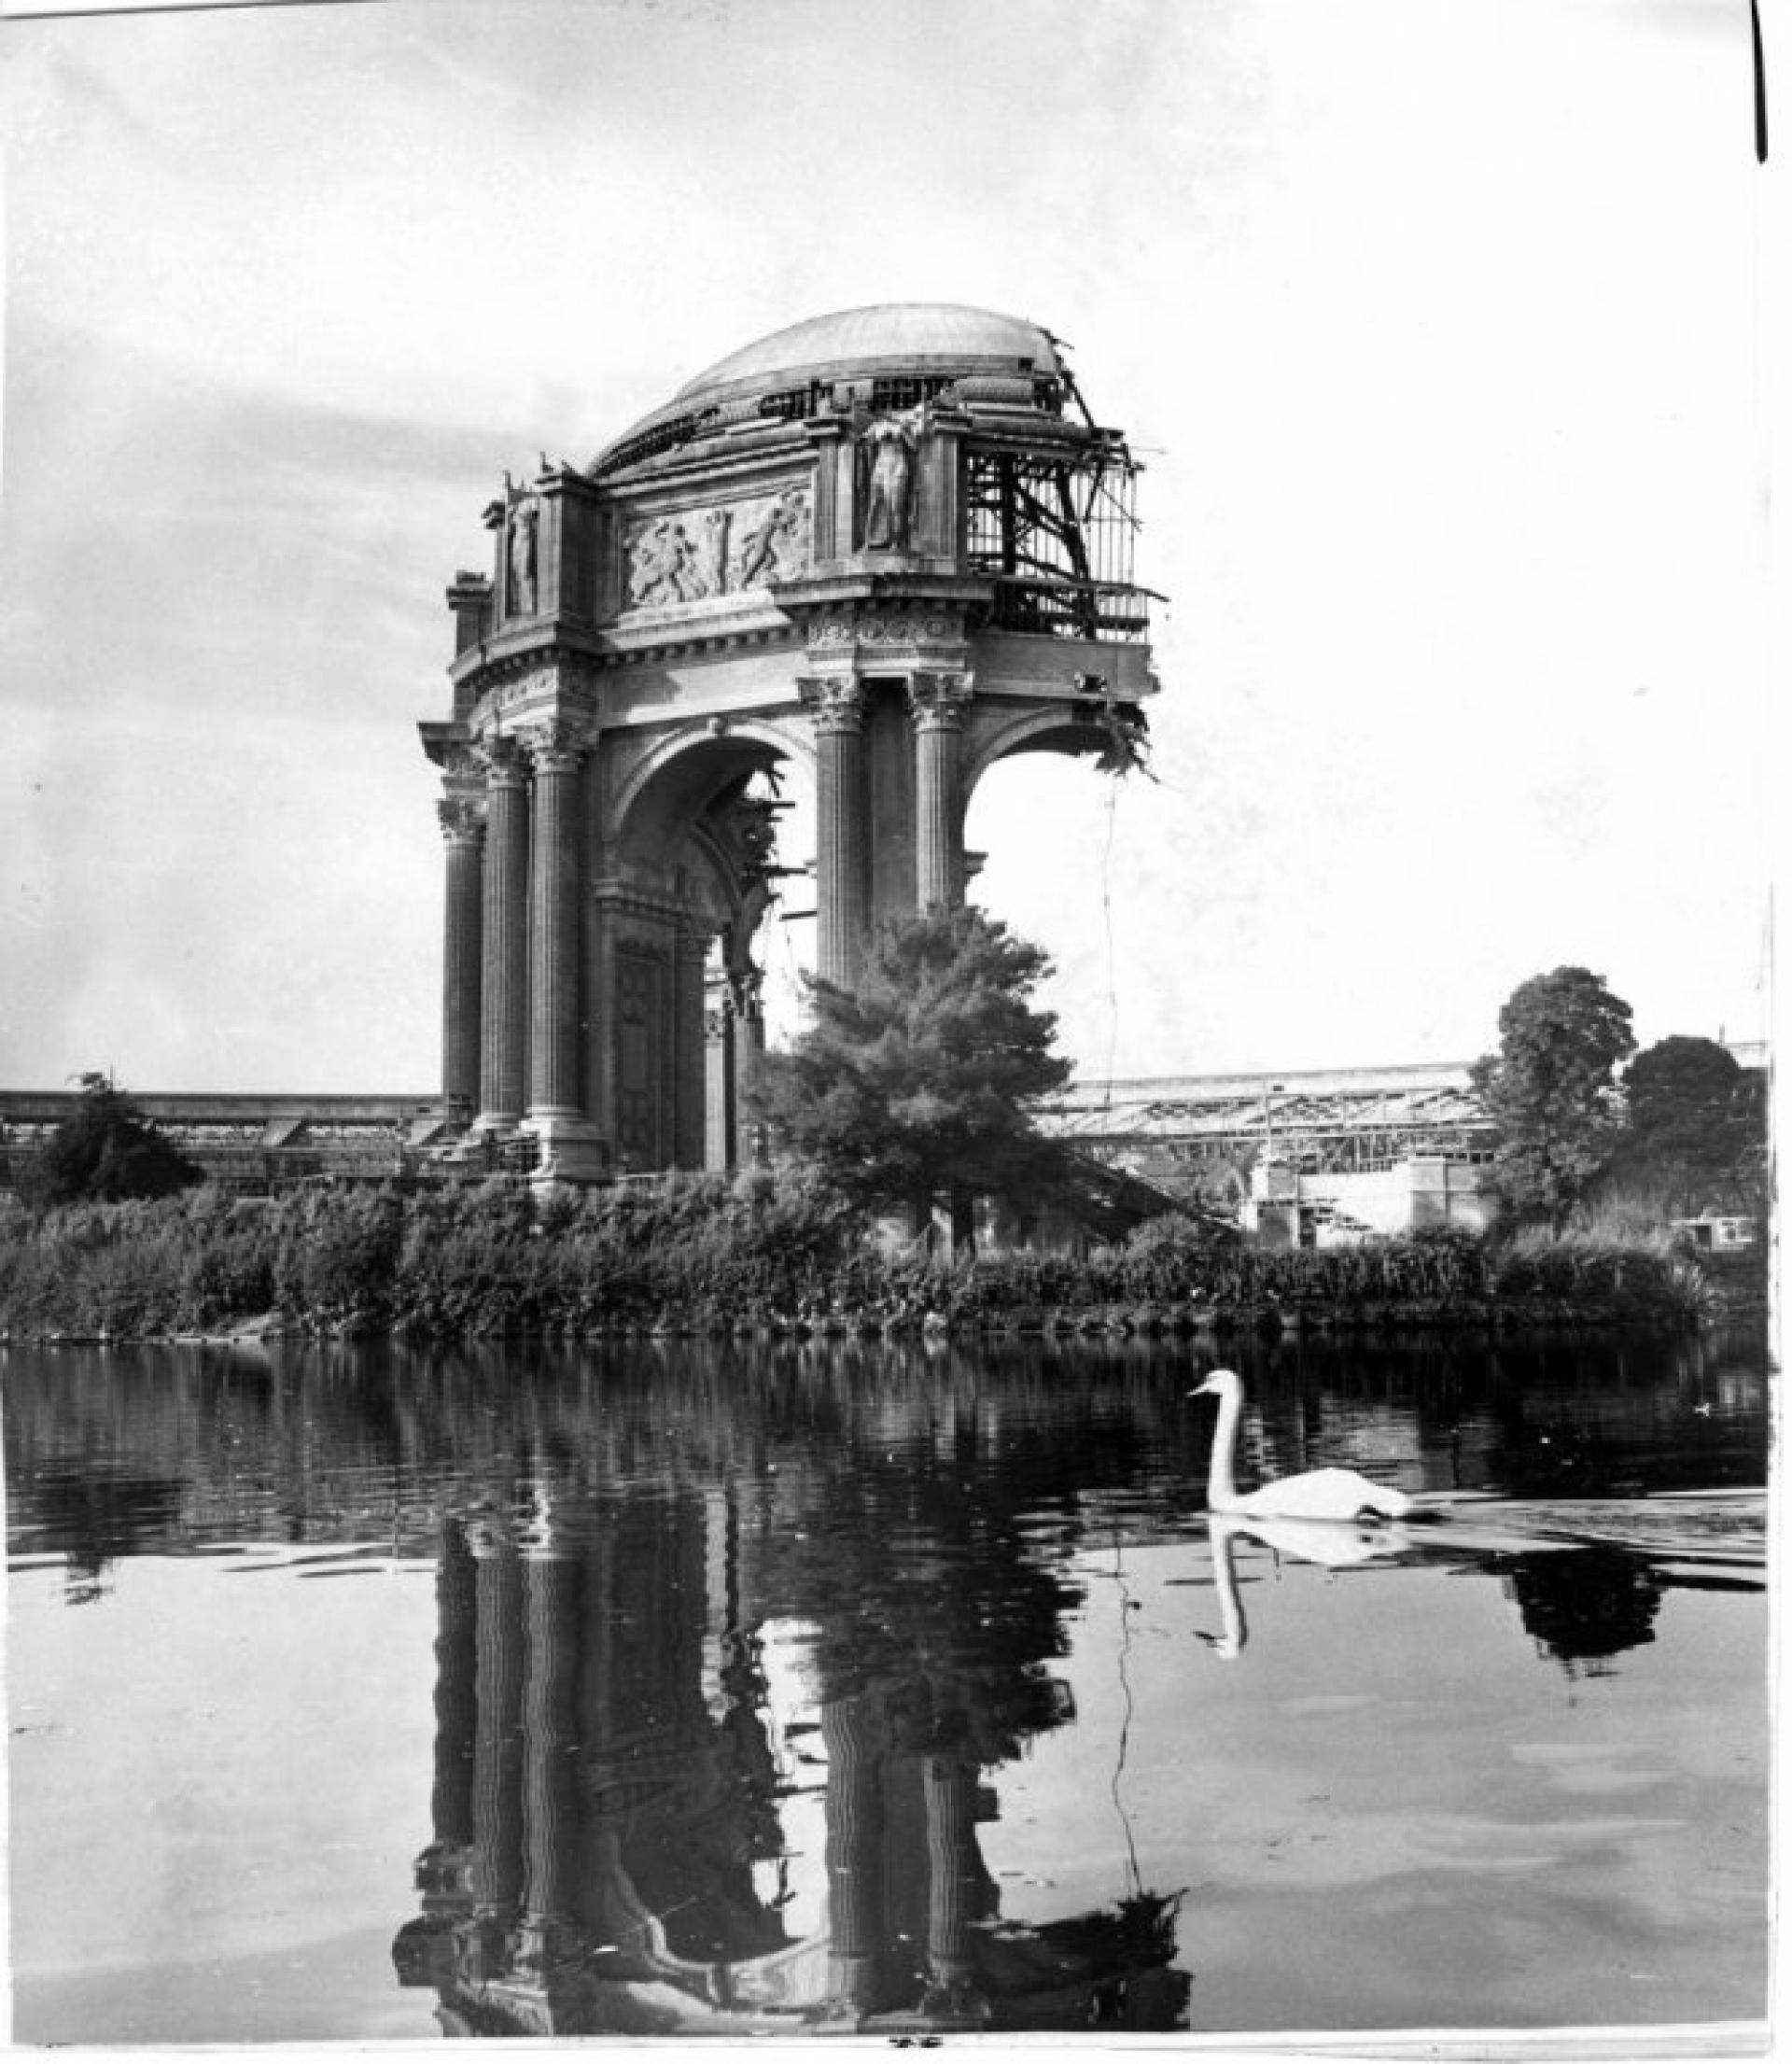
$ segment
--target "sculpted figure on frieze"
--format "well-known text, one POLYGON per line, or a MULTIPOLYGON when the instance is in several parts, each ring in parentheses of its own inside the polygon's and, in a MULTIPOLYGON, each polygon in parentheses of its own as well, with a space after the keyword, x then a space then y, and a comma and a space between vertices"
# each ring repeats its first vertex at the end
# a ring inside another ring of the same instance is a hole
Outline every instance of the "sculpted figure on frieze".
POLYGON ((681 578, 689 543, 681 525, 673 518, 660 518, 649 524, 630 543, 629 597, 633 607, 669 603, 687 599, 681 578))
POLYGON ((739 503, 648 519, 627 535, 628 606, 641 608, 694 602, 785 579, 808 567, 811 545, 811 513, 806 490, 791 487, 763 503, 739 503))
POLYGON ((803 489, 791 489, 774 498, 744 538, 736 582, 741 588, 786 578, 807 566, 810 549, 810 516, 807 494, 803 489))

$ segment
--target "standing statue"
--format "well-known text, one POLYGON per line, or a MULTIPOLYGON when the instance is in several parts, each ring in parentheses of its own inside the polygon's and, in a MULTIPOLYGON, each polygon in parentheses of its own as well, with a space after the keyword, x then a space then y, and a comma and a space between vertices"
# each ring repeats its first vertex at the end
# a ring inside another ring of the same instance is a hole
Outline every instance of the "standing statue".
POLYGON ((862 549, 906 551, 909 540, 910 508, 918 410, 874 418, 861 434, 860 446, 870 453, 869 473, 864 486, 862 549))
POLYGON ((537 538, 539 509, 537 498, 526 494, 511 505, 509 521, 508 560, 510 579, 510 613, 524 615, 537 612, 537 538))

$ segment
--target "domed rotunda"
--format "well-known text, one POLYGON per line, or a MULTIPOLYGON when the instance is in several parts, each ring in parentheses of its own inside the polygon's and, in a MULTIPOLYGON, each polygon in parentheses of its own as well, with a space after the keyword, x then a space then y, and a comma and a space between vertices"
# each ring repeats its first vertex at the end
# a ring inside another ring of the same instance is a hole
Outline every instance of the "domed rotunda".
POLYGON ((738 1094, 763 1045, 754 934, 782 878, 813 871, 817 973, 847 984, 882 920, 963 900, 963 812, 978 780, 1001 758, 1042 749, 1122 763, 1141 751, 1151 674, 1146 593, 1132 581, 1135 465, 1120 434, 1091 417, 1057 339, 1033 321, 954 303, 892 303, 817 316, 745 345, 700 372, 580 469, 547 463, 490 502, 491 571, 460 572, 448 593, 457 629, 449 715, 420 727, 441 774, 447 872, 443 998, 443 1102, 464 1158, 530 1166, 542 1180, 588 1180, 628 1170, 734 1165, 741 1154, 738 1094), (817 850, 793 865, 776 849, 785 773, 814 785, 817 850))

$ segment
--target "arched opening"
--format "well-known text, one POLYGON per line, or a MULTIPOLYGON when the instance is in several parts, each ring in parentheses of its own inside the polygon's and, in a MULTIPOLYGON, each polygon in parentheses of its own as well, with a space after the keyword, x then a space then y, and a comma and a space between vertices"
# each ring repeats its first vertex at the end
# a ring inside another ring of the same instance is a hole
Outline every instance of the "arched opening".
POLYGON ((1098 1078, 1109 1071, 1116 1035, 1115 984, 1109 934, 1111 898, 1123 892, 1112 867, 1116 814, 1126 808, 1125 785, 1117 776, 1099 772, 1090 756, 1089 728, 1044 725, 1011 751, 977 768, 966 812, 965 843, 974 872, 968 890, 970 900, 1049 953, 1056 968, 1037 1000, 1058 1016, 1058 1048, 1071 1060, 1079 1077, 1098 1078))
POLYGON ((666 1166, 732 1168, 751 1156, 747 1094, 769 1036, 782 1036, 795 1012, 805 963, 791 933, 814 927, 791 912, 812 913, 813 783, 807 744, 796 728, 757 723, 674 731, 643 752, 609 804, 601 839, 591 956, 598 995, 609 1003, 594 1031, 593 1077, 609 1083, 617 1165, 625 1172, 666 1166))

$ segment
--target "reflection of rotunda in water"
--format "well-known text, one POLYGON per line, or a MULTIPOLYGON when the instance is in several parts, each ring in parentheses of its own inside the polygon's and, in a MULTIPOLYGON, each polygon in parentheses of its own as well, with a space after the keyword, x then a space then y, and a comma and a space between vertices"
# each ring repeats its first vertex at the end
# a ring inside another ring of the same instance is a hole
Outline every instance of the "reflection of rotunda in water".
POLYGON ((940 1569, 925 1601, 879 1584, 863 1551, 820 1531, 758 1534, 733 1495, 666 1483, 539 1500, 532 1523, 450 1518, 441 1533, 433 1837, 416 1865, 422 1908, 394 1945, 400 1983, 435 1988, 447 2030, 471 2035, 721 2032, 1179 2025, 1188 1982, 1173 1971, 1174 1903, 1145 1897, 1037 1928, 997 1927, 997 1890, 979 1852, 976 1826, 997 1809, 981 1774, 1069 1715, 1067 1692, 1045 1673, 1061 1600, 1037 1570, 940 1569), (816 1711, 794 1727, 775 1721, 762 1630, 771 1595, 813 1636, 816 1711), (826 1896, 800 1925, 785 1823, 819 1783, 826 1896), (955 1640, 952 1626, 1003 1608, 1001 1657, 955 1640))

